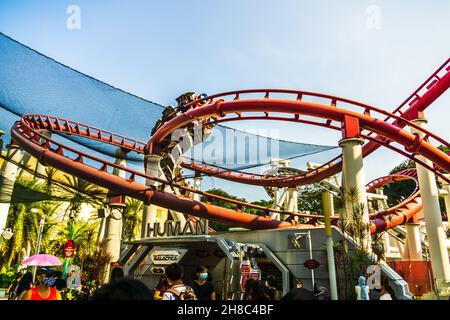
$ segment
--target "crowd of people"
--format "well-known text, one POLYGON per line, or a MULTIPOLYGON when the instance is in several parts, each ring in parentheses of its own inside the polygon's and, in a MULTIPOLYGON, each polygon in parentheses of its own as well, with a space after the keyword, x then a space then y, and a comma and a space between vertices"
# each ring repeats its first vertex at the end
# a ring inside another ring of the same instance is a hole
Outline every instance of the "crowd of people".
MULTIPOLYGON (((141 281, 125 277, 122 268, 112 268, 109 283, 94 288, 86 289, 78 280, 75 271, 69 272, 66 281, 62 279, 61 272, 56 271, 51 267, 38 267, 34 283, 32 272, 26 272, 13 282, 8 291, 11 300, 92 300, 216 300, 216 291, 211 276, 207 267, 198 265, 192 275, 192 282, 184 283, 184 269, 179 263, 173 263, 167 267, 159 282, 154 288, 150 289, 141 281), (69 293, 75 293, 71 298, 69 293)), ((277 287, 277 281, 274 275, 268 274, 263 281, 250 278, 246 281, 240 300, 260 301, 283 300, 331 300, 329 293, 325 287, 318 287, 316 283, 313 291, 298 286, 282 296, 277 287)), ((358 300, 395 300, 395 293, 386 281, 382 282, 379 288, 370 289, 362 275, 354 289, 358 300)))
POLYGON ((33 282, 33 275, 32 271, 25 271, 10 283, 8 290, 6 292, 9 300, 79 300, 88 299, 96 290, 99 286, 99 281, 94 281, 92 285, 88 285, 86 282, 82 282, 74 270, 68 272, 66 279, 62 276, 62 272, 54 269, 53 267, 38 267, 36 270, 35 279, 33 282))

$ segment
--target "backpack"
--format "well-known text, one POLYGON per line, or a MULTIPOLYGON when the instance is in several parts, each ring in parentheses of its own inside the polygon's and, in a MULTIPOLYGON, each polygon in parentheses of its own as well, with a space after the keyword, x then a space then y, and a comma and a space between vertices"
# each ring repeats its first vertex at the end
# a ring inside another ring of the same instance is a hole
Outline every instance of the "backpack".
POLYGON ((191 287, 187 286, 185 286, 187 287, 183 290, 181 292, 173 288, 171 288, 165 291, 165 292, 169 292, 173 294, 176 298, 176 300, 198 300, 197 297, 191 287))

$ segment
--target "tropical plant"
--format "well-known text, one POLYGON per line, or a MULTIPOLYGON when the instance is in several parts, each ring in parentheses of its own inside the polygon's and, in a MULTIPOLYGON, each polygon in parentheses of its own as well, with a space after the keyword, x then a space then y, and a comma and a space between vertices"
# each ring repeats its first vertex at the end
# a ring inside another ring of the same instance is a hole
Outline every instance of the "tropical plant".
MULTIPOLYGON (((40 220, 43 215, 48 222, 44 226, 41 238, 41 244, 47 243, 51 236, 56 223, 51 222, 56 216, 57 203, 49 201, 41 201, 32 203, 16 203, 11 205, 7 220, 6 227, 13 229, 13 236, 10 240, 5 240, 1 249, 2 253, 2 264, 3 268, 8 268, 21 258, 28 256, 35 251, 40 220)), ((16 179, 16 183, 30 190, 38 191, 42 191, 42 185, 35 180, 29 178, 21 177, 16 179)), ((41 250, 46 246, 42 245, 41 250)))
POLYGON ((16 268, 13 268, 9 267, 11 268, 4 269, 0 271, 0 288, 7 288, 12 281, 18 277, 19 273, 16 268))
POLYGON ((83 203, 94 206, 95 207, 103 204, 103 200, 106 194, 106 190, 88 182, 80 178, 64 174, 61 183, 56 183, 53 191, 54 195, 67 199, 69 204, 66 210, 65 215, 69 212, 74 215, 75 219, 80 211, 83 203))
POLYGON ((123 223, 123 237, 126 241, 130 241, 134 240, 137 234, 139 234, 141 221, 142 221, 142 214, 144 206, 143 202, 139 200, 129 197, 127 197, 126 202, 126 207, 123 213, 122 219, 123 223))
POLYGON ((365 204, 359 202, 358 192, 353 187, 348 190, 342 189, 337 206, 342 211, 341 217, 338 221, 338 228, 346 235, 353 239, 354 245, 350 249, 348 241, 334 242, 334 249, 337 269, 340 274, 338 278, 338 284, 340 288, 340 299, 356 299, 356 294, 354 288, 358 281, 360 275, 366 275, 367 266, 374 264, 369 255, 370 252, 376 254, 378 261, 384 256, 384 249, 380 241, 382 235, 370 236, 370 223, 363 219, 365 208, 365 204), (372 246, 368 248, 368 237, 371 241, 372 246))
POLYGON ((94 283, 96 282, 103 283, 105 279, 107 265, 112 261, 111 255, 107 254, 102 247, 98 247, 94 252, 88 255, 84 256, 82 274, 82 281, 86 283, 87 282, 94 283))
MULTIPOLYGON (((82 263, 85 256, 92 254, 97 248, 96 241, 98 226, 98 221, 87 223, 79 220, 75 221, 72 234, 72 239, 76 247, 76 254, 73 261, 75 264, 82 263)), ((65 224, 64 223, 64 227, 60 229, 54 240, 50 246, 49 244, 49 250, 52 254, 57 255, 63 255, 64 246, 70 236, 71 230, 71 225, 65 224)))

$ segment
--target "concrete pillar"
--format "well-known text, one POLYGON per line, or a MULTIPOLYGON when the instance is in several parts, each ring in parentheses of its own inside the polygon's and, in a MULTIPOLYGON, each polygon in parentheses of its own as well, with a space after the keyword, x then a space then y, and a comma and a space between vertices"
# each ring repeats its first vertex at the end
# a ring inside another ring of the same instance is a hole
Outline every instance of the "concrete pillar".
MULTIPOLYGON (((445 207, 445 211, 447 215, 447 217, 450 217, 450 185, 449 183, 441 179, 440 180, 442 184, 442 188, 448 193, 444 196, 445 207)), ((447 178, 450 178, 450 174, 445 174, 446 179, 447 178)), ((450 222, 450 218, 448 219, 450 222)), ((450 228, 449 226, 448 228, 450 228)))
MULTIPOLYGON (((38 182, 43 182, 46 180, 40 177, 44 176, 45 178, 46 174, 46 166, 42 165, 36 158, 35 177, 38 182)), ((42 131, 42 134, 47 137, 50 138, 51 138, 52 134, 50 131, 42 131)), ((41 142, 45 140, 41 138, 41 142)))
MULTIPOLYGON (((388 205, 386 200, 380 199, 376 201, 377 202, 379 210, 384 210, 388 208, 388 205)), ((382 187, 375 189, 375 193, 380 195, 384 195, 384 188, 382 187)))
POLYGON ((120 254, 121 245, 122 237, 122 215, 126 205, 116 204, 111 204, 109 208, 109 214, 106 219, 105 227, 105 231, 103 244, 106 252, 111 255, 113 262, 118 261, 120 254))
MULTIPOLYGON (((273 198, 273 202, 272 209, 279 209, 278 205, 279 205, 280 198, 279 191, 278 193, 279 188, 275 187, 272 187, 273 194, 274 194, 273 198)), ((275 219, 280 220, 280 216, 279 213, 274 213, 274 212, 270 214, 271 219, 275 219)))
MULTIPOLYGON (((27 167, 32 157, 29 153, 25 152, 24 152, 21 160, 20 163, 23 167, 27 167)), ((18 168, 17 177, 21 177, 23 174, 27 172, 26 170, 22 168, 18 168)))
MULTIPOLYGON (((144 208, 142 220, 141 234, 141 238, 146 238, 147 224, 152 224, 156 222, 157 210, 157 206, 153 205, 144 205, 144 208)), ((146 173, 152 176, 156 177, 160 177, 162 171, 160 165, 161 156, 157 155, 146 155, 146 173)), ((158 187, 159 183, 149 179, 146 179, 146 186, 153 186, 158 187)))
MULTIPOLYGON (((341 210, 345 219, 351 219, 353 211, 355 210, 363 209, 360 213, 362 221, 367 225, 367 230, 370 222, 368 210, 366 189, 365 188, 365 176, 363 164, 362 147, 364 140, 360 138, 346 138, 339 141, 339 145, 342 149, 343 160, 342 175, 343 185, 345 192, 344 196, 346 201, 345 210, 341 210), (354 190, 353 199, 349 196, 350 190, 354 190)), ((370 233, 368 229, 367 236, 361 239, 363 243, 361 243, 362 247, 367 250, 371 248, 371 242, 370 233)))
MULTIPOLYGON (((4 159, 0 170, 0 189, 2 193, 6 195, 7 199, 11 199, 14 183, 16 179, 18 168, 15 163, 19 163, 21 156, 21 152, 19 147, 15 145, 6 145, 7 149, 6 159, 4 159)), ((0 233, 3 232, 6 225, 9 210, 10 206, 10 201, 0 203, 0 233)))
MULTIPOLYGON (((438 290, 446 291, 450 282, 450 272, 449 257, 446 242, 446 235, 442 221, 439 203, 439 194, 434 173, 419 164, 416 163, 420 191, 423 204, 423 212, 426 225, 426 231, 428 239, 433 273, 437 284, 438 290)), ((412 122, 422 128, 426 128, 426 119, 417 119, 412 122)), ((431 167, 434 165, 431 161, 422 156, 418 155, 416 158, 431 167)), ((424 134, 415 129, 411 128, 412 133, 418 133, 422 136, 424 134)))
MULTIPOLYGON (((297 213, 298 211, 298 195, 297 188, 288 188, 287 191, 287 211, 294 213, 297 213)), ((296 216, 295 215, 294 220, 298 221, 298 217, 296 216)))
POLYGON ((411 261, 422 261, 423 259, 421 242, 420 235, 420 224, 418 223, 410 223, 406 224, 406 233, 408 249, 409 259, 411 261))
MULTIPOLYGON (((101 226, 104 230, 103 243, 105 251, 112 256, 112 262, 118 261, 120 255, 122 238, 123 220, 123 212, 126 207, 124 197, 118 197, 110 200, 108 215, 103 220, 103 226, 101 226)), ((120 148, 115 152, 117 157, 115 161, 115 164, 126 167, 126 159, 124 159, 125 154, 120 148)), ((122 178, 126 178, 126 171, 115 168, 113 170, 113 174, 122 178)))

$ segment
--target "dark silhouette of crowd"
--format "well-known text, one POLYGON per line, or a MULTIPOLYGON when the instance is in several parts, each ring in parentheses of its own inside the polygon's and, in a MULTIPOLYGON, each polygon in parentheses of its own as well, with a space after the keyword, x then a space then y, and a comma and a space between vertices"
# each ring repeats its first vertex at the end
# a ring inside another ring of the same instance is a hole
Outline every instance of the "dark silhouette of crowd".
MULTIPOLYGON (((165 273, 161 275, 159 282, 152 290, 140 280, 132 279, 125 276, 123 269, 119 267, 111 269, 109 283, 99 286, 90 290, 82 290, 75 299, 80 300, 84 299, 95 300, 216 300, 216 292, 208 266, 197 265, 191 275, 192 282, 184 283, 184 269, 179 263, 173 263, 165 268, 165 273)), ((262 280, 248 278, 244 285, 241 300, 254 301, 295 300, 320 300, 329 299, 327 288, 314 286, 314 290, 310 291, 302 287, 293 289, 283 296, 279 290, 280 284, 275 275, 269 274, 262 280)), ((47 286, 55 289, 57 293, 61 292, 61 298, 67 300, 65 282, 62 278, 61 272, 50 269, 46 271, 41 268, 38 272, 38 280, 47 286), (47 277, 41 279, 42 275, 47 277)), ((10 299, 29 299, 31 295, 24 297, 34 286, 32 272, 25 272, 11 285, 10 299)), ((390 296, 395 297, 388 285, 384 284, 380 290, 380 296, 390 296)))

